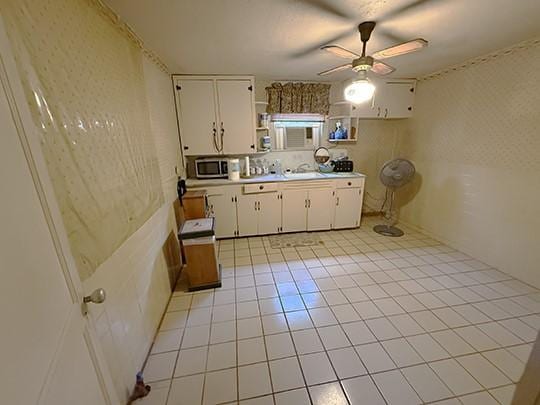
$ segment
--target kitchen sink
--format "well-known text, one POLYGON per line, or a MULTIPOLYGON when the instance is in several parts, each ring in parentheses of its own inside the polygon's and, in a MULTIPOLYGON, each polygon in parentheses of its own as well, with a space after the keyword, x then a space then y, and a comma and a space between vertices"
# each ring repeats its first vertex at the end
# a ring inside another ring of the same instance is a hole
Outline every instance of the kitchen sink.
POLYGON ((301 173, 286 173, 283 175, 285 178, 292 179, 309 179, 320 178, 325 177, 325 176, 318 172, 305 172, 301 173))

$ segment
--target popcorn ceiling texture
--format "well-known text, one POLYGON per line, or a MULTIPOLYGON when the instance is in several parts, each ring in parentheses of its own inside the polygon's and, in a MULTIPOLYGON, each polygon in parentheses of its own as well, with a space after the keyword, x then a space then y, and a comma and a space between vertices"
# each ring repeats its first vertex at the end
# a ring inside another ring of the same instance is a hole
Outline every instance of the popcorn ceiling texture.
POLYGON ((37 2, 28 0, 6 0, 0 6, 34 120, 42 138, 43 150, 81 279, 85 280, 132 234, 162 205, 163 200, 158 163, 150 124, 142 64, 143 54, 139 45, 117 25, 111 23, 109 16, 91 0, 45 0, 37 2))
POLYGON ((418 174, 414 182, 402 195, 401 218, 436 237, 469 254, 538 287, 540 283, 538 239, 537 231, 540 227, 540 116, 537 109, 540 104, 540 41, 532 40, 456 68, 420 81, 418 85, 413 118, 403 122, 399 153, 415 162, 418 174))

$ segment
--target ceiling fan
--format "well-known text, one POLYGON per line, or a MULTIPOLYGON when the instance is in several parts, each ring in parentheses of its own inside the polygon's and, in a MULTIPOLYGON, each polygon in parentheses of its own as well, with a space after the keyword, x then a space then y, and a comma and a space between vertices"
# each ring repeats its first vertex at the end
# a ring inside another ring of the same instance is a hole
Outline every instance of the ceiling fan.
POLYGON ((418 51, 429 45, 427 40, 420 38, 415 39, 392 46, 376 52, 370 56, 366 54, 366 50, 367 44, 376 25, 375 21, 366 21, 358 25, 358 29, 362 45, 362 54, 359 55, 338 45, 326 45, 319 48, 341 57, 353 60, 349 63, 338 66, 318 73, 318 75, 323 76, 348 69, 358 72, 365 77, 366 72, 369 71, 379 75, 388 75, 396 69, 380 60, 418 51))

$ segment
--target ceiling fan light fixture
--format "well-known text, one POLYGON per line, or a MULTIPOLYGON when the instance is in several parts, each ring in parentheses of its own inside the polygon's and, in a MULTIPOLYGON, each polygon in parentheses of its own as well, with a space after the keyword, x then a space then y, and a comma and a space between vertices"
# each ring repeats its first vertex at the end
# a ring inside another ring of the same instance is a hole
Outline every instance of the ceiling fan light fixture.
POLYGON ((358 79, 357 79, 347 86, 344 90, 344 96, 346 100, 355 104, 359 104, 365 102, 369 100, 373 97, 375 90, 374 84, 369 81, 366 76, 364 71, 363 74, 360 74, 358 79))
POLYGON ((373 56, 374 58, 379 59, 388 58, 397 56, 413 52, 423 48, 428 45, 428 41, 420 38, 410 41, 376 52, 373 56))

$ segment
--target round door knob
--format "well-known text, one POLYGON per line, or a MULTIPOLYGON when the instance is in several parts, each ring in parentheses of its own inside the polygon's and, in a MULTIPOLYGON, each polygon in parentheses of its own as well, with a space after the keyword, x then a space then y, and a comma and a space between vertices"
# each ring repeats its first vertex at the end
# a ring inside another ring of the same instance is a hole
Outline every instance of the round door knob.
POLYGON ((264 189, 264 186, 260 185, 262 186, 259 186, 259 189, 262 190, 264 189))
POLYGON ((350 182, 348 182, 348 186, 351 186, 353 184, 350 182))
POLYGON ((83 300, 84 303, 92 303, 99 304, 104 302, 106 298, 106 293, 104 289, 103 288, 99 288, 95 290, 89 295, 84 297, 83 300))

